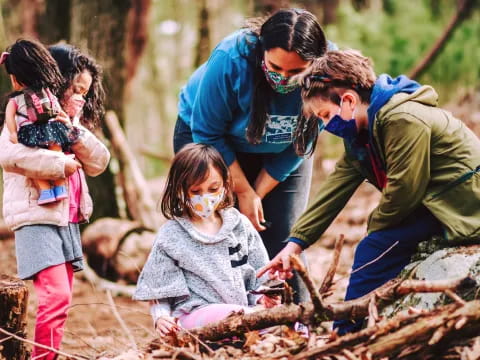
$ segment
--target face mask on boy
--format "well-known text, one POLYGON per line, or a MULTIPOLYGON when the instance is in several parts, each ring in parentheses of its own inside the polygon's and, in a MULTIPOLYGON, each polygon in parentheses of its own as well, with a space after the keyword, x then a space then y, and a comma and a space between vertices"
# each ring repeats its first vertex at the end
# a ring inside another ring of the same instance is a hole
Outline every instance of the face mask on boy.
POLYGON ((267 80, 273 89, 275 91, 282 94, 285 94, 295 90, 299 87, 298 83, 291 83, 290 81, 291 77, 286 77, 276 72, 268 70, 266 66, 265 61, 262 61, 261 67, 265 74, 267 80))
POLYGON ((343 103, 343 97, 340 103, 340 107, 338 113, 332 117, 324 129, 329 132, 344 139, 348 140, 352 140, 356 137, 357 133, 357 129, 355 119, 355 108, 352 114, 352 119, 348 120, 343 119, 340 115, 343 103))
POLYGON ((216 193, 210 193, 199 195, 190 195, 190 200, 192 204, 194 213, 200 217, 207 218, 211 216, 217 208, 223 199, 224 195, 223 189, 216 193))

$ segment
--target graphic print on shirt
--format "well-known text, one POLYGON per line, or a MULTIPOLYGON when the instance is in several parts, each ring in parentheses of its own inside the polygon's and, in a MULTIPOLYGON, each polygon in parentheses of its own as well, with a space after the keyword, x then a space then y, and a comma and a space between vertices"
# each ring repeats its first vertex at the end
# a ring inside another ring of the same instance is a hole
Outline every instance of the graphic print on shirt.
POLYGON ((268 114, 263 138, 263 142, 270 143, 280 144, 285 143, 291 143, 293 140, 293 134, 296 128, 297 122, 297 115, 270 115, 268 114))
POLYGON ((231 257, 231 264, 232 268, 238 267, 243 265, 247 263, 248 259, 248 255, 246 254, 242 255, 241 251, 242 247, 240 243, 239 242, 236 246, 228 248, 230 257, 231 257))

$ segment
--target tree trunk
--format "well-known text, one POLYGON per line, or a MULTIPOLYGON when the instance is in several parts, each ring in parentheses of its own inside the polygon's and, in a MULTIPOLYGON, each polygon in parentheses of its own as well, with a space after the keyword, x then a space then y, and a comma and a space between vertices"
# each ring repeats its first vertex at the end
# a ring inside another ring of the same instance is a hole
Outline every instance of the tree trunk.
POLYGON ((208 59, 210 52, 210 38, 209 23, 209 19, 208 0, 200 0, 199 3, 198 31, 198 39, 196 53, 195 63, 195 67, 197 67, 204 63, 208 59))
MULTIPOLYGON (((123 126, 125 121, 124 114, 124 98, 126 79, 126 65, 125 56, 127 40, 126 32, 127 17, 132 5, 132 1, 124 0, 105 0, 101 1, 93 0, 72 0, 71 14, 72 14, 70 31, 71 35, 70 42, 76 45, 92 54, 103 67, 104 75, 104 84, 107 95, 107 101, 106 106, 108 110, 114 110, 123 126)), ((95 178, 90 178, 88 182, 95 205, 95 209, 91 220, 102 217, 118 217, 118 208, 116 200, 114 176, 109 168, 103 174, 95 178)))
POLYGON ((140 60, 144 52, 148 39, 148 22, 151 4, 151 0, 134 0, 127 17, 127 37, 126 44, 127 48, 126 67, 126 83, 127 89, 129 84, 134 77, 140 60))
POLYGON ((274 13, 276 11, 282 8, 288 8, 290 4, 290 0, 253 0, 253 14, 257 16, 262 16, 274 13))
POLYGON ((322 5, 323 15, 321 24, 324 25, 322 26, 332 24, 336 22, 337 15, 337 11, 339 6, 339 0, 326 0, 322 2, 322 5))
POLYGON ((48 0, 45 4, 45 10, 39 22, 39 36, 42 42, 49 44, 53 44, 62 41, 68 42, 70 38, 71 2, 71 0, 48 0))
MULTIPOLYGON (((28 290, 23 281, 4 275, 0 275, 0 328, 26 339, 26 322, 28 299, 28 290)), ((7 340, 8 336, 0 333, 0 358, 11 360, 24 360, 29 359, 29 353, 26 348, 24 342, 12 338, 7 340)))

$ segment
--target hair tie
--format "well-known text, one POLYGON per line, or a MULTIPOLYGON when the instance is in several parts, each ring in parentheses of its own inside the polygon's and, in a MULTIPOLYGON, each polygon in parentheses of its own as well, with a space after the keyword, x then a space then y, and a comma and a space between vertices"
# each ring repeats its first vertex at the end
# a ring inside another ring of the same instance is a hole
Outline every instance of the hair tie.
POLYGON ((312 81, 327 82, 331 82, 332 80, 330 76, 326 75, 307 75, 304 79, 303 83, 303 87, 305 90, 309 90, 311 88, 312 82, 312 81))
POLYGON ((1 56, 0 57, 0 65, 4 64, 5 63, 7 59, 10 54, 9 52, 2 52, 1 56))

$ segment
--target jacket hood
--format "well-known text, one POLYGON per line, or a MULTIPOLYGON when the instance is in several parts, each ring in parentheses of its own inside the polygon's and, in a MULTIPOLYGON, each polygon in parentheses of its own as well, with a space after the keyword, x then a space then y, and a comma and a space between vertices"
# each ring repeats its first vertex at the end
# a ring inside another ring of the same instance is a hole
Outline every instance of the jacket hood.
POLYGON ((209 235, 201 232, 196 229, 189 219, 180 217, 175 219, 178 223, 194 240, 207 244, 212 244, 220 242, 224 240, 231 234, 233 230, 238 224, 241 219, 239 211, 234 208, 225 208, 227 209, 220 210, 219 213, 222 218, 223 223, 220 229, 217 234, 213 235, 209 235))
MULTIPOLYGON (((403 93, 411 96, 400 102, 402 103, 406 101, 414 99, 417 97, 416 93, 423 88, 420 84, 404 75, 394 78, 393 78, 386 74, 381 74, 375 82, 370 99, 370 104, 367 110, 369 123, 369 130, 372 130, 374 120, 377 113, 380 109, 387 110, 382 108, 388 103, 389 103, 393 96, 399 93, 403 93)), ((434 92, 432 88, 428 87, 435 95, 437 97, 436 93, 434 92)), ((388 108, 392 108, 392 104, 388 104, 388 108)), ((395 106, 398 106, 400 103, 395 102, 395 106)), ((420 96, 421 99, 424 96, 420 96)), ((421 91, 422 95, 423 91, 421 91)))

